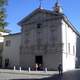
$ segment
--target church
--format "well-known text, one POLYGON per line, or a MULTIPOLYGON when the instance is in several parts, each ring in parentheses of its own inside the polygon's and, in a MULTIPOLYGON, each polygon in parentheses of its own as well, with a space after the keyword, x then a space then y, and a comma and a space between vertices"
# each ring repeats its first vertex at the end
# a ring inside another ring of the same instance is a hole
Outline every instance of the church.
POLYGON ((29 66, 33 71, 34 69, 35 64, 42 65, 40 66, 44 69, 46 66, 48 70, 57 70, 58 65, 61 64, 62 64, 63 71, 71 70, 77 68, 75 67, 80 67, 80 34, 64 14, 61 7, 57 1, 56 4, 54 6, 54 10, 49 10, 43 9, 40 7, 33 11, 27 16, 21 20, 18 24, 19 24, 21 28, 21 32, 20 33, 4 35, 3 44, 3 49, 1 54, 2 58, 2 67, 5 68, 5 67, 12 68, 15 66, 16 66, 17 70, 20 66, 23 69, 27 69, 29 66))

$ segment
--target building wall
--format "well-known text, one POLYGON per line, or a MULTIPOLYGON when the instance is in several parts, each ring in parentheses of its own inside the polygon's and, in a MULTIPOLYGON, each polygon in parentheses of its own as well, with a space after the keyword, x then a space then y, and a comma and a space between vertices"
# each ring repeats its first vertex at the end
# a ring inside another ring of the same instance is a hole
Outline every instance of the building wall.
POLYGON ((80 36, 77 36, 76 47, 76 68, 80 68, 80 36))
POLYGON ((19 66, 19 59, 20 55, 19 57, 20 50, 21 38, 21 34, 15 34, 17 35, 13 34, 11 35, 5 36, 4 40, 3 53, 2 51, 3 63, 3 67, 5 67, 5 59, 9 59, 9 63, 8 67, 13 68, 13 66, 19 66))
POLYGON ((0 32, 0 68, 2 68, 2 54, 4 41, 4 35, 8 35, 8 33, 2 32, 0 32))
POLYGON ((23 69, 28 69, 28 67, 32 67, 30 68, 33 69, 35 68, 35 56, 41 56, 39 55, 43 56, 43 70, 46 66, 48 69, 49 70, 57 70, 57 68, 59 64, 60 62, 61 64, 61 57, 60 59, 61 56, 57 54, 56 56, 55 53, 51 54, 46 54, 42 53, 44 54, 24 54, 20 55, 22 56, 20 61, 22 61, 20 62, 24 64, 20 65, 23 69))
POLYGON ((58 17, 49 15, 49 16, 46 21, 46 16, 45 15, 41 14, 37 14, 39 15, 36 15, 22 26, 22 32, 21 34, 11 35, 5 36, 5 38, 1 37, 3 41, 4 38, 4 43, 2 57, 3 55, 3 68, 5 65, 5 59, 9 59, 9 67, 13 67, 14 65, 18 67, 21 66, 23 68, 27 68, 29 67, 34 68, 35 64, 36 64, 35 59, 36 56, 42 56, 43 58, 43 68, 46 67, 50 70, 57 70, 57 68, 59 64, 63 64, 63 71, 72 70, 70 69, 75 69, 75 66, 78 67, 80 66, 80 62, 79 55, 80 57, 79 51, 80 45, 79 47, 80 41, 80 36, 75 33, 70 26, 65 21, 58 17), (6 46, 6 41, 9 41, 10 39, 10 45, 8 46, 6 46), (41 23, 41 27, 39 28, 37 28, 37 24, 38 24, 41 23), (38 20, 41 16, 40 23, 39 20, 38 20), (42 20, 44 19, 44 23, 42 20), (43 18, 42 18, 43 16, 45 17, 43 18))
POLYGON ((32 16, 31 17, 28 21, 24 22, 21 27, 22 29, 21 34, 12 35, 4 36, 6 37, 1 39, 2 40, 4 39, 3 54, 2 52, 3 60, 3 67, 5 67, 5 59, 9 59, 9 67, 13 68, 13 66, 17 66, 18 67, 20 66, 25 69, 29 67, 31 67, 33 69, 36 63, 35 59, 37 55, 38 56, 42 56, 43 61, 42 62, 43 69, 45 67, 49 68, 47 69, 50 70, 57 70, 58 65, 61 64, 63 65, 63 71, 72 70, 70 69, 75 69, 76 64, 78 66, 80 65, 80 61, 79 56, 80 56, 79 51, 80 45, 79 47, 80 41, 80 36, 75 32, 74 31, 71 27, 74 27, 70 25, 68 25, 68 20, 66 23, 66 19, 64 20, 62 20, 61 15, 53 14, 43 13, 39 12, 41 13, 37 13, 32 16), (7 45, 6 47, 6 41, 10 41, 10 45, 7 45), (38 23, 39 25, 41 27, 38 27, 38 23))
POLYGON ((66 22, 62 20, 62 36, 63 50, 63 71, 72 70, 70 69, 75 69, 76 57, 76 47, 77 35, 66 22))
POLYGON ((43 67, 45 67, 45 66, 49 69, 57 69, 57 67, 61 62, 62 64, 62 57, 61 55, 62 51, 61 36, 61 20, 55 16, 47 15, 50 16, 50 18, 49 16, 48 18, 46 14, 39 14, 39 12, 37 16, 37 14, 30 19, 30 21, 35 21, 31 23, 27 22, 26 21, 22 27, 22 50, 20 56, 20 62, 21 66, 29 66, 33 67, 34 64, 35 66, 35 56, 40 55, 44 56, 43 57, 43 67), (37 26, 38 23, 41 23, 41 28, 38 29, 37 26), (47 17, 47 22, 46 20, 47 17))
POLYGON ((47 53, 49 54, 44 54, 44 63, 45 67, 46 67, 50 70, 57 70, 58 65, 62 63, 61 61, 61 57, 59 51, 56 55, 56 53, 51 54, 47 53))

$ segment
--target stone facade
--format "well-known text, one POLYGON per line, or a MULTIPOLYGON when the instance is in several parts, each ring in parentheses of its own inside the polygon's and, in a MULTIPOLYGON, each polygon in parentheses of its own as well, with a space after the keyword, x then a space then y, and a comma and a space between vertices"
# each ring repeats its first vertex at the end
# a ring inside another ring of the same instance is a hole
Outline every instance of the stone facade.
POLYGON ((22 50, 20 56, 21 67, 22 65, 23 67, 27 65, 28 66, 33 67, 36 63, 39 64, 40 63, 39 62, 36 62, 36 56, 42 56, 42 63, 41 61, 40 64, 42 64, 43 67, 47 67, 49 69, 57 69, 58 64, 62 62, 61 60, 62 58, 61 54, 62 49, 61 45, 62 47, 61 38, 61 20, 59 14, 56 18, 55 14, 53 15, 52 15, 48 13, 43 12, 43 13, 39 11, 38 13, 37 11, 36 15, 33 15, 27 23, 27 21, 23 24, 22 29, 22 50))

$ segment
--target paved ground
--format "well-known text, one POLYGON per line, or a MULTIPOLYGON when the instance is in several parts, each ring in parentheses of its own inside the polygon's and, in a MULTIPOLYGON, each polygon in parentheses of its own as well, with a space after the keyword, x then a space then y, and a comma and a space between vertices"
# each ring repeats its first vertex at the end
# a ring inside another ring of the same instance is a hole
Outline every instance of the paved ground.
POLYGON ((71 71, 64 73, 63 78, 63 80, 80 80, 80 69, 73 71, 71 71))
POLYGON ((80 80, 80 70, 69 71, 63 74, 63 76, 59 76, 57 72, 46 72, 48 73, 44 72, 24 72, 14 71, 16 72, 12 71, 4 70, 0 70, 0 80, 80 80), (35 74, 34 75, 34 73, 35 73, 35 74))
POLYGON ((24 71, 14 70, 16 71, 12 70, 5 70, 7 69, 3 70, 5 69, 0 69, 0 80, 37 80, 35 79, 39 80, 40 79, 49 77, 53 75, 54 73, 54 75, 59 73, 56 71, 47 71, 49 72, 41 71, 33 71, 27 72, 29 71, 24 71))

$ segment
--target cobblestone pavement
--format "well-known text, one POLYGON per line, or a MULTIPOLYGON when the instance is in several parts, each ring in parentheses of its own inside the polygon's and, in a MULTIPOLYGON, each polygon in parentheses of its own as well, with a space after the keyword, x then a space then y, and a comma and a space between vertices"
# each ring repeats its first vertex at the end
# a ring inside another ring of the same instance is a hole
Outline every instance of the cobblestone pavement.
POLYGON ((64 73, 63 76, 59 76, 59 75, 55 73, 52 75, 53 74, 49 74, 52 72, 46 73, 42 72, 38 72, 38 74, 36 74, 36 71, 34 75, 30 73, 28 74, 29 73, 25 74, 21 73, 22 74, 16 73, 10 73, 4 72, 6 73, 0 72, 0 80, 80 80, 80 70, 75 70, 73 71, 69 71, 64 73), (43 75, 43 73, 44 73, 44 74, 43 75))

